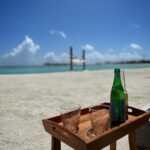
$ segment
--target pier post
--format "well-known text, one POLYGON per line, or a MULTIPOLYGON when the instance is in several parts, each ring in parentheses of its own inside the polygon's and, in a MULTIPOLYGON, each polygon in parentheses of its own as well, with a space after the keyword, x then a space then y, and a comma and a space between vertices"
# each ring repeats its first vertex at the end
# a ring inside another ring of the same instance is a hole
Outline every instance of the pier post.
POLYGON ((74 70, 73 69, 73 49, 74 48, 70 47, 70 71, 74 70))

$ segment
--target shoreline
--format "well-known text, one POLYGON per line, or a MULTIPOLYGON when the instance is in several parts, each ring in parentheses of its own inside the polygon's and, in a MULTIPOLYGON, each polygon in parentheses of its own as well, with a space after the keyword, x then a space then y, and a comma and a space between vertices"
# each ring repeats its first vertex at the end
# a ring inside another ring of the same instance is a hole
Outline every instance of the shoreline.
MULTIPOLYGON (((51 66, 45 67, 39 66, 41 67, 37 66, 38 67, 33 66, 31 67, 23 67, 7 68, 0 68, 0 75, 15 74, 13 75, 18 74, 35 74, 52 73, 57 73, 66 72, 70 72, 70 70, 69 66, 51 66)), ((93 71, 108 70, 112 70, 116 67, 118 67, 122 69, 139 69, 150 68, 150 64, 124 64, 112 65, 108 65, 104 64, 106 65, 92 65, 87 66, 85 71, 93 71)), ((74 68, 73 72, 81 72, 85 70, 82 70, 82 66, 74 66, 74 68)))
MULTIPOLYGON (((60 72, 62 71, 58 72, 48 72, 34 73, 24 73, 12 74, 14 73, 10 74, 1 74, 0 72, 0 76, 19 76, 34 75, 49 75, 54 74, 52 75, 57 74, 67 74, 72 73, 70 74, 75 73, 84 73, 88 72, 89 73, 104 72, 111 72, 109 71, 113 72, 115 70, 112 68, 107 68, 109 69, 94 70, 86 70, 88 69, 84 70, 78 70, 68 71, 64 71, 60 72)), ((130 71, 136 70, 134 71, 143 70, 150 70, 150 67, 144 67, 140 68, 126 68, 124 69, 120 68, 121 70, 130 71)))

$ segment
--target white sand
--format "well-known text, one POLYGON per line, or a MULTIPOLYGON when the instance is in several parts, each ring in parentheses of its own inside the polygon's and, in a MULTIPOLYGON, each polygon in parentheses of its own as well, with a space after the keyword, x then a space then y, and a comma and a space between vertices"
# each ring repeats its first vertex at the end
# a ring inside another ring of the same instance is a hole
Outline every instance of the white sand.
MULTIPOLYGON (((0 75, 0 150, 46 150, 50 149, 51 143, 50 135, 47 134, 44 130, 41 120, 45 118, 51 117, 59 114, 59 106, 65 102, 73 102, 80 103, 82 107, 86 107, 92 104, 100 103, 105 101, 109 101, 109 98, 113 80, 113 71, 95 71, 91 72, 87 71, 83 72, 50 73, 51 74, 38 74, 16 75, 0 75)), ((150 69, 138 69, 134 70, 126 70, 127 86, 128 91, 129 95, 129 104, 135 107, 141 108, 150 103, 150 69)), ((122 138, 118 143, 118 150, 128 150, 127 138, 122 138)), ((72 149, 63 144, 63 150, 69 150, 72 149)))

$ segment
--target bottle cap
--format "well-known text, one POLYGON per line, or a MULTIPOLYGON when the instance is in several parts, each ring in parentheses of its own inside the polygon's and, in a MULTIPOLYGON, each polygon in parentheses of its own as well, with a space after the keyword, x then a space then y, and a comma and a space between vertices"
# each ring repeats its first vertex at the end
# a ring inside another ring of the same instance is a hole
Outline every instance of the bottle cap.
POLYGON ((116 73, 120 73, 120 68, 115 68, 114 71, 116 73))

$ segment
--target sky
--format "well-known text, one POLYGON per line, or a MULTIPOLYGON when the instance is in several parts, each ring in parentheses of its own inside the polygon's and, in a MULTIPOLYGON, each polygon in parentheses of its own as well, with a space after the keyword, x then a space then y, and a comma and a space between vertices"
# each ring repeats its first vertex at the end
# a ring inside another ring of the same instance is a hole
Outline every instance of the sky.
POLYGON ((133 60, 150 59, 150 6, 150 0, 0 0, 0 65, 40 65, 46 62, 54 63, 69 62, 69 47, 72 46, 73 48, 74 57, 82 57, 82 49, 86 49, 86 57, 87 63, 94 63, 110 61, 114 62, 117 61, 126 61, 133 60))

